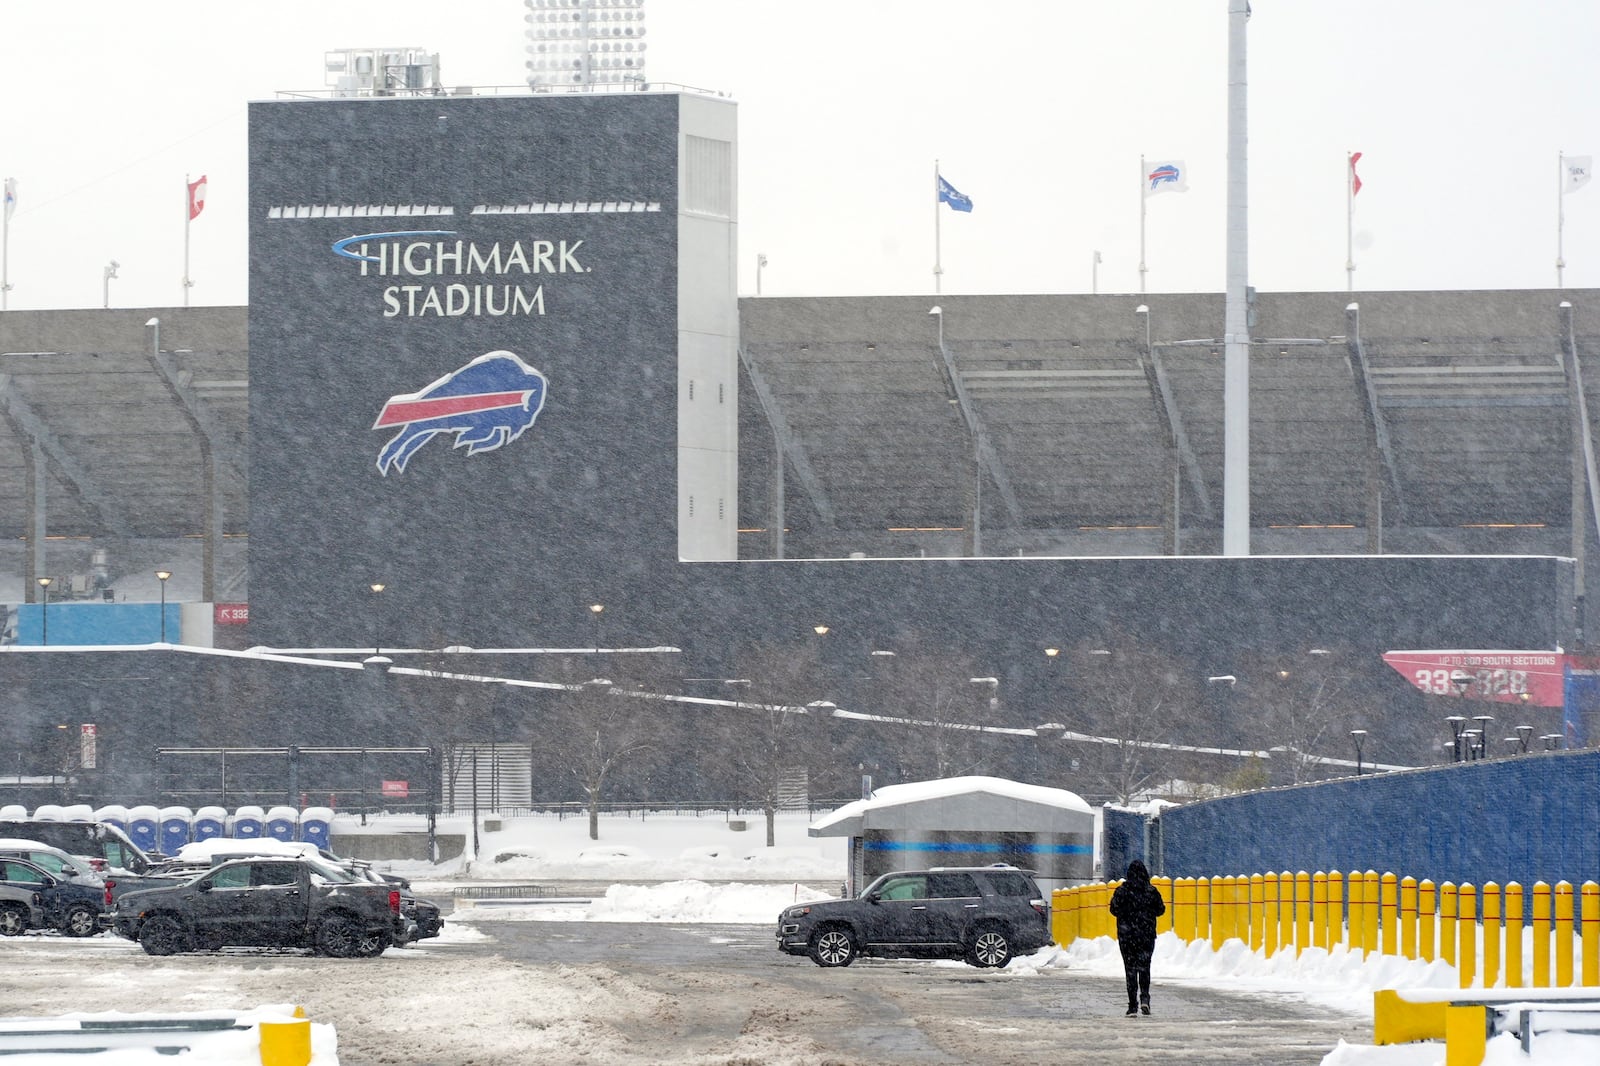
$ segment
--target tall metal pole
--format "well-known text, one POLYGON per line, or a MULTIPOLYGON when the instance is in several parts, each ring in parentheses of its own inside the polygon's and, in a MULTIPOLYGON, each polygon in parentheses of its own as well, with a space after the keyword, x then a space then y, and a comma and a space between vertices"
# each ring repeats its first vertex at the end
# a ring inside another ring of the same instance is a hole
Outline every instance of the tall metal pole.
POLYGON ((1228 93, 1228 150, 1225 323, 1223 555, 1246 556, 1250 555, 1249 401, 1249 342, 1247 315, 1248 235, 1246 28, 1249 12, 1248 0, 1229 0, 1228 93))
POLYGON ((1566 178, 1564 159, 1564 152, 1558 152, 1558 178, 1557 189, 1558 211, 1558 242, 1556 264, 1557 288, 1563 288, 1564 255, 1563 250, 1564 210, 1565 182, 1566 178))
POLYGON ((935 262, 933 270, 936 294, 941 293, 942 275, 940 244, 940 220, 939 175, 939 163, 936 158, 934 168, 935 174, 933 206, 935 221, 935 262))
POLYGON ((1346 182, 1347 198, 1347 259, 1346 263, 1347 281, 1347 291, 1353 292, 1353 280, 1355 269, 1355 264, 1353 258, 1353 208, 1354 186, 1354 155, 1347 152, 1346 182))
POLYGON ((1141 202, 1139 220, 1139 290, 1142 295, 1146 290, 1146 280, 1145 241, 1146 203, 1148 196, 1148 190, 1146 186, 1148 178, 1147 167, 1145 157, 1141 154, 1140 161, 1140 198, 1141 202))

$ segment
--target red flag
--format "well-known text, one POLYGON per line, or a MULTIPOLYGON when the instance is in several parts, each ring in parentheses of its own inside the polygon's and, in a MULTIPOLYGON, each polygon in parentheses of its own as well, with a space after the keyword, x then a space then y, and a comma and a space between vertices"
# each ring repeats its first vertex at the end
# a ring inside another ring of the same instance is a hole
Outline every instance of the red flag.
POLYGON ((192 220, 199 216, 205 205, 207 177, 203 174, 200 179, 187 185, 188 193, 188 218, 192 220))
POLYGON ((1356 165, 1362 156, 1362 152, 1353 152, 1349 158, 1349 164, 1351 188, 1351 192, 1352 196, 1359 193, 1362 187, 1362 183, 1356 171, 1356 165))

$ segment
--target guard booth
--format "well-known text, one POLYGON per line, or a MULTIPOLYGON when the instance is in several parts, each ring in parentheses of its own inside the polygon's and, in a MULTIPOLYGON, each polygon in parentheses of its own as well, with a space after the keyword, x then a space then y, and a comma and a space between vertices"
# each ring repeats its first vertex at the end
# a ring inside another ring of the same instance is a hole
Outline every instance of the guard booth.
POLYGON ((1000 778, 972 776, 886 786, 811 823, 811 837, 848 836, 849 860, 845 894, 855 896, 883 872, 1004 863, 1032 871, 1044 893, 1089 882, 1093 879, 1094 819, 1093 809, 1079 796, 1067 790, 1025 784, 1000 778))

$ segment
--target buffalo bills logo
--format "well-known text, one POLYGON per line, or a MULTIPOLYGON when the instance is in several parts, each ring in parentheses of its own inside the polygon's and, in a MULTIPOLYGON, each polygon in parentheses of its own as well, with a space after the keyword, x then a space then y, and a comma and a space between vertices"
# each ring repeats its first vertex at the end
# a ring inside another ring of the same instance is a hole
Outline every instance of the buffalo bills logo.
POLYGON ((380 450, 377 465, 381 474, 403 471, 410 458, 438 433, 455 433, 455 447, 466 447, 468 455, 491 451, 516 439, 533 424, 546 399, 546 377, 509 351, 495 351, 482 355, 417 392, 392 396, 385 404, 372 429, 402 427, 380 450))
POLYGON ((1178 167, 1171 164, 1166 164, 1154 168, 1149 174, 1150 188, 1153 190, 1163 183, 1169 183, 1178 184, 1181 175, 1178 167))

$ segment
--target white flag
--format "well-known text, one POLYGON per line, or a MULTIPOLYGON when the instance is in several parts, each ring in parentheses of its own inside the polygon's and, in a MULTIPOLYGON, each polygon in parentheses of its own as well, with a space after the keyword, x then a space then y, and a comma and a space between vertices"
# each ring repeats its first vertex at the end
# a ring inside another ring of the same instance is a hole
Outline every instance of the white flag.
POLYGON ((1592 175, 1593 167, 1593 161, 1591 156, 1576 156, 1574 157, 1563 157, 1563 194, 1575 191, 1588 183, 1592 175))
POLYGON ((1188 192, 1186 164, 1181 160, 1171 160, 1148 165, 1142 179, 1145 195, 1148 196, 1163 192, 1188 192))

